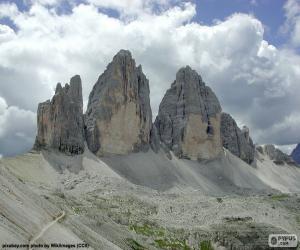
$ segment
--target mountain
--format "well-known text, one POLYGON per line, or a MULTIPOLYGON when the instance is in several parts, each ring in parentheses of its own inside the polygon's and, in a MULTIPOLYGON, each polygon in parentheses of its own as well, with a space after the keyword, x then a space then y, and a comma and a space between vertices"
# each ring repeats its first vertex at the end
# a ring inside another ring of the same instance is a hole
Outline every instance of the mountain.
POLYGON ((158 115, 155 121, 155 126, 158 132, 160 141, 166 145, 169 150, 173 151, 175 155, 181 158, 194 159, 210 159, 218 157, 222 153, 222 148, 220 132, 221 114, 221 107, 217 98, 211 89, 205 85, 200 76, 196 71, 187 66, 178 71, 176 75, 176 79, 172 84, 170 89, 168 89, 159 107, 158 115))
POLYGON ((82 109, 82 89, 80 77, 75 75, 63 88, 59 83, 52 99, 39 104, 37 116, 38 128, 34 150, 20 156, 0 159, 0 240, 3 249, 11 249, 10 244, 24 245, 29 249, 39 249, 38 244, 43 244, 44 248, 51 244, 62 249, 79 248, 92 250, 169 249, 181 250, 196 249, 268 249, 268 235, 274 233, 293 233, 300 237, 299 217, 300 171, 290 158, 272 145, 254 147, 247 127, 239 128, 231 115, 222 112, 221 106, 216 96, 195 70, 188 66, 179 69, 171 86, 167 91, 159 107, 158 114, 153 124, 149 95, 149 82, 129 51, 121 50, 114 57, 105 70, 99 77, 90 95, 86 114, 82 109))
POLYGON ((150 94, 149 83, 140 66, 136 66, 135 61, 132 57, 130 51, 122 50, 114 56, 113 60, 107 67, 103 74, 100 75, 90 95, 86 115, 85 113, 86 134, 86 138, 89 149, 97 155, 118 154, 126 154, 148 149, 150 142, 150 132, 152 121, 152 114, 149 95, 150 94))
POLYGON ((76 75, 77 76, 71 77, 70 84, 66 84, 63 88, 59 82, 56 88, 55 94, 51 100, 39 104, 37 114, 37 125, 38 129, 34 149, 38 150, 45 149, 54 149, 67 154, 81 154, 84 150, 84 133, 83 112, 82 85, 80 76, 76 75))
POLYGON ((291 165, 296 165, 295 161, 292 158, 292 157, 284 153, 280 150, 276 148, 275 147, 275 146, 271 144, 267 144, 269 145, 257 146, 257 151, 261 152, 260 153, 265 155, 269 157, 269 159, 273 161, 276 165, 282 165, 286 164, 291 165))
POLYGON ((222 143, 224 147, 230 151, 230 152, 249 164, 251 164, 254 160, 255 151, 255 147, 251 138, 249 135, 249 130, 245 125, 242 130, 238 127, 234 119, 230 115, 226 113, 222 113, 221 118, 221 131, 222 143))
POLYGON ((254 161, 254 145, 246 130, 240 130, 231 116, 221 112, 221 106, 215 94, 203 81, 200 75, 189 66, 179 69, 176 75, 176 79, 166 93, 160 105, 159 111, 154 123, 152 125, 152 113, 150 105, 150 97, 149 82, 142 70, 141 65, 137 66, 129 51, 121 50, 115 56, 104 72, 99 77, 90 94, 86 114, 83 115, 82 106, 82 88, 80 76, 74 76, 69 83, 63 89, 61 83, 57 84, 55 94, 51 100, 39 104, 38 111, 38 130, 34 150, 53 149, 72 155, 83 153, 86 141, 89 150, 99 156, 120 155, 126 155, 133 152, 147 151, 151 148, 156 154, 161 147, 167 152, 172 151, 177 157, 196 160, 204 160, 213 159, 221 156, 223 146, 249 164, 254 161))
POLYGON ((294 150, 292 152, 291 156, 296 163, 300 164, 300 144, 298 144, 294 150))

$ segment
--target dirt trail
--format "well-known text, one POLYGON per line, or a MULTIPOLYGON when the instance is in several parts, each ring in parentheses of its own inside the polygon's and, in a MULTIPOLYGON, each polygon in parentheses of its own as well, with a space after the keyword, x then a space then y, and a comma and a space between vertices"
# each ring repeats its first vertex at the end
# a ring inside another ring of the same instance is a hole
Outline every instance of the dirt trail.
POLYGON ((41 237, 43 236, 45 232, 61 219, 65 216, 65 211, 63 211, 58 217, 51 222, 49 223, 45 226, 43 228, 31 241, 30 239, 29 246, 29 250, 33 250, 34 249, 30 246, 32 245, 41 237))

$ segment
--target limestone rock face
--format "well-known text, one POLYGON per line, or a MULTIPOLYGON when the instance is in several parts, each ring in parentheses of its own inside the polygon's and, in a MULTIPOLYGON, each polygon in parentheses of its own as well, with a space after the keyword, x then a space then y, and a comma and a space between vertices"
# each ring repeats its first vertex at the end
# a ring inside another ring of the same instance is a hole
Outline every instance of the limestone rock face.
POLYGON ((291 156, 293 159, 297 164, 300 164, 300 144, 297 144, 296 148, 293 150, 291 156))
POLYGON ((66 84, 63 88, 59 82, 56 88, 55 94, 51 100, 39 104, 37 114, 37 120, 38 130, 34 147, 35 150, 46 149, 54 149, 67 154, 80 154, 84 152, 84 135, 83 112, 82 87, 80 76, 76 75, 77 76, 71 77, 70 84, 66 84))
POLYGON ((152 121, 152 113, 150 105, 149 90, 149 83, 145 75, 143 74, 141 66, 136 67, 135 61, 132 57, 130 52, 122 49, 118 54, 114 56, 113 60, 107 67, 104 73, 98 79, 90 95, 87 110, 85 117, 87 143, 90 150, 99 156, 113 154, 125 154, 142 150, 147 150, 150 142, 150 133, 152 121))
POLYGON ((226 113, 222 113, 221 118, 221 134, 223 147, 229 150, 230 152, 249 164, 253 163, 255 152, 255 147, 252 140, 249 135, 249 130, 245 125, 242 130, 238 127, 234 119, 230 115, 226 113))
POLYGON ((267 155, 274 163, 278 165, 282 165, 285 163, 289 164, 290 165, 297 165, 293 159, 292 158, 292 157, 284 153, 280 150, 276 148, 275 147, 274 145, 270 144, 267 145, 259 146, 258 145, 257 150, 261 153, 267 155))
POLYGON ((176 79, 172 84, 170 89, 168 89, 159 107, 158 115, 155 121, 155 126, 161 142, 174 152, 176 156, 195 160, 200 159, 211 159, 217 157, 222 151, 220 132, 221 111, 221 107, 217 98, 210 88, 206 86, 196 71, 187 66, 178 71, 176 75, 176 79))

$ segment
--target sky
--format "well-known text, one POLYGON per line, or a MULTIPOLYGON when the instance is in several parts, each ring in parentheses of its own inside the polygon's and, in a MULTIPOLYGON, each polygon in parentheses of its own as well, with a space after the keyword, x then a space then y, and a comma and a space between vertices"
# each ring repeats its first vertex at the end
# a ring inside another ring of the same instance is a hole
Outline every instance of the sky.
POLYGON ((130 50, 137 63, 142 65, 143 71, 149 80, 151 104, 155 118, 160 102, 165 92, 171 85, 179 68, 188 65, 198 71, 207 85, 211 87, 219 98, 223 111, 231 114, 240 126, 247 125, 255 143, 261 144, 273 143, 288 153, 300 140, 300 0, 197 0, 192 1, 180 0, 18 0, 5 1, 0 0, 0 156, 11 156, 28 151, 33 145, 36 133, 36 112, 38 103, 51 98, 57 82, 66 83, 75 74, 82 75, 84 104, 86 106, 89 94, 98 77, 121 48, 130 50))

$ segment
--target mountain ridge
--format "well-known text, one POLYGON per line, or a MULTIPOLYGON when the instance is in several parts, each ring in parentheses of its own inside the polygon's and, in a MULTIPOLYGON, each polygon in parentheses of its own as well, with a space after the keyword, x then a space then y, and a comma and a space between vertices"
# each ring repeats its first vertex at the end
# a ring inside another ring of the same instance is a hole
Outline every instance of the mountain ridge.
POLYGON ((204 82, 199 74, 189 66, 182 67, 177 72, 175 81, 171 85, 161 102, 158 115, 152 124, 152 113, 150 103, 150 92, 149 81, 143 73, 141 65, 137 66, 131 52, 127 50, 120 50, 113 58, 105 70, 99 77, 90 94, 86 114, 82 113, 82 89, 80 76, 74 76, 71 80, 71 86, 67 85, 63 88, 61 84, 57 84, 55 95, 50 103, 46 102, 40 104, 38 111, 38 131, 34 150, 51 148, 69 154, 83 154, 85 140, 88 148, 98 156, 125 155, 133 152, 146 151, 151 148, 156 153, 161 147, 167 152, 172 151, 179 157, 196 160, 214 159, 222 153, 222 146, 235 153, 237 145, 232 146, 233 140, 244 140, 239 146, 244 145, 244 149, 236 155, 250 164, 253 160, 253 143, 248 133, 247 138, 233 133, 222 134, 226 129, 231 124, 237 132, 242 133, 232 117, 230 124, 226 124, 226 119, 222 119, 221 106, 215 94, 204 82), (65 122, 63 117, 71 116, 69 122, 65 122), (74 90, 73 81, 78 82, 74 90), (244 153, 248 144, 248 153, 244 153), (71 96, 67 93, 70 88, 71 96), (74 102, 76 107, 74 113, 74 102), (69 132, 75 134, 70 136, 69 132))
POLYGON ((140 66, 136 65, 129 51, 121 50, 114 58, 104 73, 100 75, 90 97, 87 112, 83 114, 80 76, 76 76, 64 87, 58 84, 53 98, 39 105, 37 141, 32 151, 20 156, 0 159, 0 241, 22 244, 35 243, 48 244, 54 241, 65 245, 85 242, 90 245, 81 249, 121 250, 144 249, 174 249, 178 250, 199 249, 204 245, 216 250, 233 249, 269 249, 267 235, 277 233, 293 233, 300 237, 299 216, 300 169, 290 162, 290 158, 272 145, 254 146, 247 127, 240 129, 231 115, 223 113, 217 97, 203 81, 200 75, 189 67, 179 69, 175 80, 167 91, 156 120, 153 125, 149 96, 149 83, 140 66), (55 221, 63 215, 63 220, 55 221))

